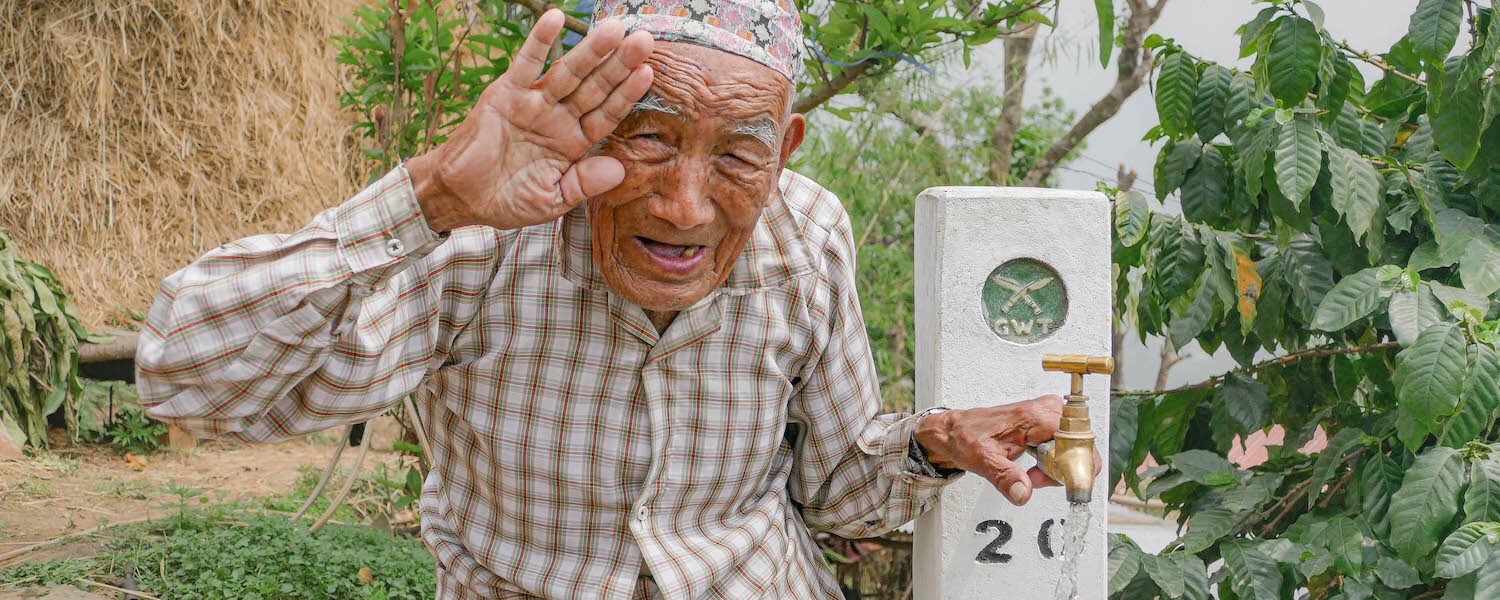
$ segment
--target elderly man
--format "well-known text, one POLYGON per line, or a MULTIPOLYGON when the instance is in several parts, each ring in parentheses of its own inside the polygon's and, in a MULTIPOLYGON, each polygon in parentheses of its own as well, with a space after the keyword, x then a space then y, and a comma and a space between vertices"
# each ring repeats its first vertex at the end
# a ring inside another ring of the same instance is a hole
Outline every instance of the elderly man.
POLYGON ((913 519, 963 470, 982 476, 1018 505, 1051 479, 1012 463, 1026 446, 1052 438, 1062 400, 1049 397, 981 410, 878 416, 881 402, 854 283, 855 251, 848 217, 835 196, 784 166, 804 137, 805 118, 790 111, 801 41, 798 16, 785 0, 611 0, 598 3, 592 32, 542 76, 544 61, 565 20, 557 10, 543 15, 505 74, 490 85, 447 143, 410 161, 294 234, 254 236, 219 248, 165 280, 139 345, 139 382, 151 416, 176 422, 201 435, 271 441, 377 416, 414 393, 433 454, 420 501, 423 537, 437 559, 439 598, 840 598, 809 530, 854 537, 875 535, 913 519))

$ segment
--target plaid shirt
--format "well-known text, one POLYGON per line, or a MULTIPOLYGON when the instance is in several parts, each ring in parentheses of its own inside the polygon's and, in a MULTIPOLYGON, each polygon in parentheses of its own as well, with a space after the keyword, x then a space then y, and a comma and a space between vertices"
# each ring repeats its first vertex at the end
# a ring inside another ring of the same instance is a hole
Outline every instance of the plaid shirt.
POLYGON ((440 598, 625 598, 659 594, 667 598, 842 598, 808 528, 854 537, 874 536, 909 521, 934 501, 948 478, 924 476, 908 453, 916 417, 884 414, 854 283, 854 247, 848 217, 835 195, 789 170, 726 282, 659 333, 642 310, 609 291, 592 261, 588 225, 580 208, 553 223, 509 231, 470 226, 439 237, 426 226, 404 168, 398 169, 293 235, 258 235, 220 247, 165 280, 141 337, 137 358, 139 389, 152 417, 175 422, 201 436, 273 441, 375 417, 415 393, 434 454, 421 496, 422 536, 438 560, 440 598))

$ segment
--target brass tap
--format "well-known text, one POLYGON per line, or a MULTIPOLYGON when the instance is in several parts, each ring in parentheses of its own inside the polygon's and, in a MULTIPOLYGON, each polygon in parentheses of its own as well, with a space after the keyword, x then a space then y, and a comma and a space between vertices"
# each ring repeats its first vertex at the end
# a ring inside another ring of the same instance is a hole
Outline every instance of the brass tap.
POLYGON ((1030 450, 1044 473, 1065 486, 1067 499, 1072 503, 1087 503, 1091 496, 1095 473, 1094 454, 1095 435, 1091 429, 1087 397, 1082 392, 1082 379, 1085 374, 1110 374, 1114 368, 1113 357, 1093 357, 1081 355, 1044 355, 1042 363, 1044 371, 1065 372, 1072 375, 1070 392, 1066 397, 1059 426, 1054 439, 1030 450))

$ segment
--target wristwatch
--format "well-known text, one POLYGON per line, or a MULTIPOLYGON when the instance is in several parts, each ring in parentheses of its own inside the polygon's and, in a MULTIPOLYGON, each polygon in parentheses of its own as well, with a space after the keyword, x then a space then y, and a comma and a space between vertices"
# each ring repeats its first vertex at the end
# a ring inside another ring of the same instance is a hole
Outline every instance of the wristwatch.
MULTIPOLYGON (((925 452, 915 437, 915 426, 909 442, 908 457, 915 465, 913 470, 917 473, 926 477, 937 478, 947 478, 963 472, 963 469, 951 468, 940 468, 932 464, 928 459, 925 452)), ((951 409, 944 407, 933 407, 918 413, 916 424, 926 417, 951 409)))

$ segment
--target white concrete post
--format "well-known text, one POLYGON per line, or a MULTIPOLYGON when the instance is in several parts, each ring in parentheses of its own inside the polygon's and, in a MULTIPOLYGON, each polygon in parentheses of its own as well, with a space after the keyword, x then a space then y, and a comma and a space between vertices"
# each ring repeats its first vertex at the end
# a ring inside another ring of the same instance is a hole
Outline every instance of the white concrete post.
MULTIPOLYGON (((1069 376, 1041 370, 1043 353, 1108 356, 1111 349, 1111 221, 1109 200, 1098 192, 986 187, 942 187, 925 190, 917 200, 916 241, 916 313, 917 405, 974 408, 1069 392, 1069 376), (1065 315, 1055 308, 1064 297, 1065 315)), ((1052 599, 1062 564, 1059 547, 1068 506, 1060 489, 1039 490, 1025 507, 1013 507, 988 482, 976 477, 968 477, 945 490, 939 503, 917 521, 914 554, 915 600, 1052 599)), ((1107 574, 1105 525, 1109 492, 1102 476, 1095 481, 1091 506, 1093 516, 1079 570, 1079 599, 1104 600, 1107 574)), ((1109 376, 1085 377, 1092 426, 1102 458, 1108 455, 1109 376)), ((1023 468, 1035 462, 1022 456, 1023 468)))

